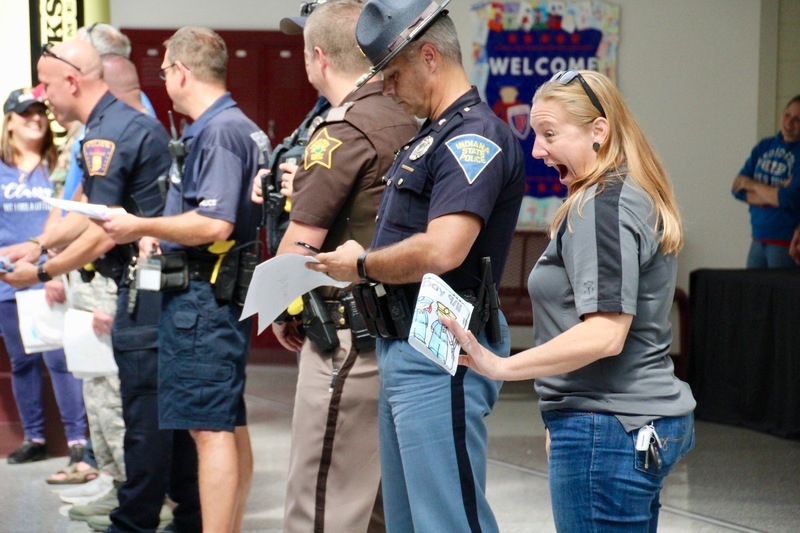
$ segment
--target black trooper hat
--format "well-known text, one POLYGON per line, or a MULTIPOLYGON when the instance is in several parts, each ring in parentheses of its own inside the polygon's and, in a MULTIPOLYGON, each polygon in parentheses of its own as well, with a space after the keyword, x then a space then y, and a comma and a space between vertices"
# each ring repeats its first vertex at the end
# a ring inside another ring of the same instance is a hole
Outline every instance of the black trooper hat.
POLYGON ((441 0, 437 2, 429 0, 371 0, 366 3, 357 23, 356 38, 361 50, 374 66, 356 83, 359 87, 383 69, 405 46, 424 33, 439 16, 448 12, 444 8, 451 0, 441 0))

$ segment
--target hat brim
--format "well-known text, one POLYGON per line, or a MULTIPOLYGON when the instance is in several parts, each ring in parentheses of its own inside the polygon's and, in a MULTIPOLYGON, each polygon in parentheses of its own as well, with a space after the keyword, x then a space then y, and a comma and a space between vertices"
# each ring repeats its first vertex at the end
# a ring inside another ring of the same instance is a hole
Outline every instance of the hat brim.
POLYGON ((303 33, 307 17, 286 17, 281 20, 279 25, 280 29, 284 34, 291 35, 297 35, 303 33))
POLYGON ((370 79, 383 70, 406 46, 419 37, 436 21, 438 17, 449 12, 444 8, 449 4, 450 0, 445 0, 439 5, 420 22, 409 30, 407 27, 395 41, 388 54, 381 58, 379 62, 370 69, 370 71, 357 80, 356 86, 360 87, 367 83, 370 79))

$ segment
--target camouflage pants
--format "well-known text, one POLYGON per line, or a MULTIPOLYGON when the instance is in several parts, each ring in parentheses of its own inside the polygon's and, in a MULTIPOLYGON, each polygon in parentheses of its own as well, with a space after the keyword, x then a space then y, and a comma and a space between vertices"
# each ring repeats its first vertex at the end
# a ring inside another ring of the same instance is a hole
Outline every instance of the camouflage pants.
POLYGON ((99 468, 113 476, 116 481, 125 482, 125 475, 124 449, 123 444, 125 432, 125 426, 122 416, 122 402, 120 394, 120 383, 117 375, 111 375, 83 379, 83 389, 84 401, 89 422, 90 434, 96 460, 99 468))
MULTIPOLYGON (((113 476, 116 481, 124 482, 126 478, 123 443, 125 434, 125 426, 122 415, 122 404, 119 379, 117 375, 83 378, 83 393, 93 448, 98 467, 113 476)), ((98 309, 111 316, 115 314, 117 288, 115 282, 97 274, 90 283, 83 282, 76 271, 69 274, 68 300, 71 307, 90 312, 98 309)))

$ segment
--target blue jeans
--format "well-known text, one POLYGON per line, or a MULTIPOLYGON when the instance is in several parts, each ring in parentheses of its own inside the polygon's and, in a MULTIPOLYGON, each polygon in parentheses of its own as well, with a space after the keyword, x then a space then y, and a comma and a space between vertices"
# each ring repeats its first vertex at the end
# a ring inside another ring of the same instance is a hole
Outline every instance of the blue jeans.
POLYGON ((747 260, 747 269, 772 268, 798 268, 798 266, 788 254, 789 247, 771 244, 766 244, 757 240, 753 240, 750 247, 747 260))
POLYGON ((570 533, 657 532, 660 493, 664 479, 678 461, 694 447, 694 415, 656 419, 653 423, 663 446, 659 450, 663 463, 659 469, 651 457, 645 469, 645 452, 636 452, 635 445, 638 429, 627 433, 615 415, 567 410, 556 410, 542 412, 543 419, 550 432, 551 446, 549 461, 549 478, 554 519, 557 531, 570 533))
MULTIPOLYGON (((486 497, 487 430, 484 417, 490 414, 497 399, 502 382, 491 380, 461 366, 453 378, 403 340, 378 339, 376 353, 381 382, 378 410, 383 499, 387 532, 495 532, 499 529, 486 497)), ((477 337, 480 342, 495 353, 506 357, 510 350, 508 327, 501 314, 502 338, 497 344, 489 345, 484 332, 477 337)))
POLYGON ((0 301, 0 333, 10 358, 12 374, 12 387, 19 414, 27 439, 45 439, 44 428, 45 424, 42 397, 43 384, 42 361, 47 366, 67 439, 69 441, 87 438, 87 425, 82 393, 82 381, 76 378, 68 371, 63 350, 50 351, 39 354, 25 354, 19 331, 17 305, 15 300, 0 301))

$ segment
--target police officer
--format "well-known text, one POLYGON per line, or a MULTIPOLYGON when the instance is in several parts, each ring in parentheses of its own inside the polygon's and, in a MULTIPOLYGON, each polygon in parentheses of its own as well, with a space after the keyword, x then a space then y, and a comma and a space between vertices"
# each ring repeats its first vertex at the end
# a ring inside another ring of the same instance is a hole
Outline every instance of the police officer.
MULTIPOLYGON (((176 526, 189 530, 200 530, 199 501, 193 467, 196 461, 188 434, 159 430, 157 404, 157 329, 160 305, 159 294, 136 293, 130 285, 129 268, 134 253, 130 246, 116 246, 99 225, 88 223, 84 217, 70 213, 58 224, 50 226, 45 233, 12 251, 15 258, 34 260, 48 247, 61 252, 38 266, 23 260, 16 263, 14 273, 4 279, 16 286, 27 286, 75 270, 92 261, 97 271, 119 283, 117 311, 112 328, 112 341, 119 374, 126 432, 124 442, 127 479, 118 492, 119 508, 112 512, 110 531, 152 531, 158 527, 161 508, 168 489, 173 500, 179 504, 174 513, 176 526), (183 452, 172 462, 173 445, 183 452), (176 475, 171 485, 170 472, 176 475)), ((141 217, 158 216, 164 207, 157 176, 166 174, 170 163, 166 131, 155 119, 131 108, 112 96, 103 80, 101 58, 90 44, 76 39, 50 47, 46 45, 38 64, 38 75, 57 120, 62 123, 78 120, 86 124, 87 132, 81 147, 84 198, 91 203, 121 207, 141 217)))
MULTIPOLYGON (((486 291, 482 258, 490 258, 493 281, 499 285, 524 191, 524 162, 521 148, 507 124, 498 119, 469 84, 461 62, 460 48, 453 23, 440 4, 426 0, 372 0, 365 5, 357 27, 357 41, 374 66, 365 79, 383 70, 385 94, 390 95, 410 113, 427 119, 411 142, 404 145, 388 173, 371 247, 367 251, 351 240, 332 253, 319 254, 320 265, 309 267, 328 273, 337 279, 367 284, 363 289, 375 303, 391 297, 388 315, 377 315, 386 327, 377 341, 377 356, 381 379, 379 410, 384 507, 389 531, 497 531, 498 527, 485 495, 487 439, 484 417, 492 411, 501 385, 461 366, 453 378, 409 345, 407 324, 423 274, 434 272, 463 296, 474 299, 478 316, 489 316, 486 301, 476 296, 486 291)), ((494 322, 480 323, 479 341, 497 353, 509 354, 508 327, 499 311, 494 322)))
MULTIPOLYGON (((319 123, 331 107, 331 103, 321 94, 314 106, 296 129, 277 146, 273 150, 269 169, 260 171, 253 180, 251 200, 258 204, 264 203, 264 193, 263 189, 267 188, 266 225, 266 241, 269 255, 274 256, 288 225, 291 205, 292 182, 294 171, 319 123)), ((318 7, 329 0, 315 0, 317 1, 301 3, 300 17, 288 17, 280 20, 280 30, 287 35, 302 35, 306 18, 318 7)))
MULTIPOLYGON (((286 349, 300 352, 298 381, 294 407, 291 450, 284 519, 284 532, 383 531, 378 442, 377 400, 380 383, 374 351, 374 340, 363 325, 359 326, 351 294, 333 290, 320 290, 304 297, 305 337, 289 322, 272 325, 276 336, 286 349), (328 324, 328 332, 316 331, 323 322, 328 324)), ((306 69, 310 83, 335 106, 317 123, 298 165, 286 169, 293 177, 291 220, 277 253, 313 253, 295 243, 299 241, 328 252, 351 238, 365 245, 372 239, 383 177, 393 161, 395 151, 413 135, 419 124, 388 97, 381 95, 382 83, 378 80, 355 92, 355 82, 371 65, 356 47, 355 29, 363 4, 350 0, 321 4, 305 19, 292 19, 304 27, 306 69)))
POLYGON ((163 217, 145 218, 125 214, 104 223, 104 228, 117 243, 130 242, 140 237, 140 254, 146 258, 160 247, 162 258, 140 259, 141 267, 160 269, 164 279, 172 280, 164 285, 161 327, 159 331, 159 410, 161 428, 190 430, 198 449, 203 526, 208 531, 240 531, 251 480, 253 464, 244 403, 245 368, 248 357, 251 321, 239 321, 247 282, 257 261, 255 254, 259 208, 249 201, 250 181, 269 156, 269 143, 265 134, 239 110, 226 87, 228 53, 223 39, 209 28, 183 27, 165 42, 166 49, 160 73, 176 110, 194 119, 182 136, 181 158, 174 162, 170 177, 170 187, 163 217))

